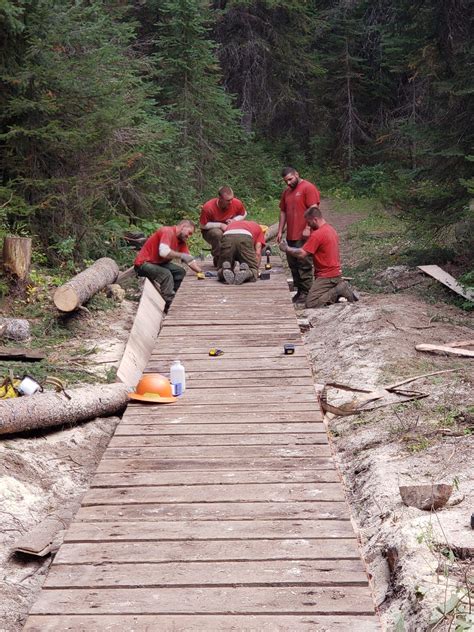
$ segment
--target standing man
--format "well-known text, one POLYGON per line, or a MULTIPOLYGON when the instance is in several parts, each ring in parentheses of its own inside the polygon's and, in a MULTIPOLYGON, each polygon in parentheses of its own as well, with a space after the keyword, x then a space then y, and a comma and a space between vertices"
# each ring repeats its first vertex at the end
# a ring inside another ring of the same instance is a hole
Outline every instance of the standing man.
POLYGON ((305 307, 310 308, 322 307, 336 302, 342 297, 351 303, 359 300, 357 295, 346 281, 342 280, 342 276, 339 249, 339 240, 336 230, 325 221, 318 206, 314 205, 307 209, 303 216, 312 231, 310 236, 301 248, 290 247, 284 239, 280 243, 280 249, 300 261, 311 255, 313 259, 315 277, 305 301, 305 307))
POLYGON ((225 230, 230 223, 237 220, 243 220, 246 216, 247 212, 242 202, 234 196, 233 190, 228 186, 222 186, 218 192, 218 197, 210 200, 202 206, 200 218, 200 226, 203 237, 211 246, 214 266, 216 267, 219 259, 221 239, 225 230))
MULTIPOLYGON (((288 187, 283 191, 280 202, 280 217, 277 238, 277 243, 281 242, 283 232, 286 228, 288 245, 292 248, 301 248, 308 237, 310 233, 304 214, 307 208, 314 205, 319 206, 320 200, 320 194, 315 185, 301 178, 294 167, 284 167, 281 173, 283 179, 288 187)), ((296 303, 305 303, 306 297, 311 286, 313 276, 311 260, 309 257, 297 258, 287 251, 287 259, 293 279, 294 285, 297 291, 292 300, 296 303)))
POLYGON ((134 261, 134 267, 138 276, 146 277, 159 286, 159 291, 165 302, 165 312, 166 314, 175 295, 187 271, 171 261, 177 259, 187 264, 196 274, 202 271, 190 253, 186 243, 195 230, 195 224, 190 220, 184 219, 175 226, 163 226, 147 239, 134 261))
POLYGON ((256 281, 258 277, 258 270, 261 259, 262 248, 265 244, 265 234, 260 225, 254 221, 236 220, 227 226, 222 238, 220 254, 218 265, 218 279, 225 283, 239 285, 248 281, 256 281))

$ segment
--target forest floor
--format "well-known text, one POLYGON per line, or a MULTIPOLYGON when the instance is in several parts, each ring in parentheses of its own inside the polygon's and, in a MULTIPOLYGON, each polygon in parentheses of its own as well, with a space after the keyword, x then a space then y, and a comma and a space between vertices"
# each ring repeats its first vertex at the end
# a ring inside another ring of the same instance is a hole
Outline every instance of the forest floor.
MULTIPOLYGON (((453 629, 461 624, 466 591, 472 588, 474 537, 469 525, 474 506, 474 416, 472 359, 427 355, 414 350, 417 342, 443 343, 474 338, 472 319, 467 312, 447 303, 449 292, 410 266, 396 267, 399 248, 397 232, 368 222, 366 217, 347 208, 331 210, 326 202, 325 213, 341 234, 344 269, 354 275, 354 285, 362 289, 360 302, 338 304, 319 310, 298 310, 298 317, 308 319, 312 327, 303 335, 317 384, 333 381, 366 389, 435 371, 451 369, 455 371, 418 380, 409 386, 428 394, 428 398, 369 411, 357 416, 337 417, 328 422, 331 443, 345 487, 385 630, 413 632, 428 630, 431 617, 438 617, 437 630, 453 629), (399 484, 453 482, 455 489, 447 507, 437 512, 427 512, 401 504, 399 484)), ((19 632, 47 572, 51 559, 37 560, 10 554, 16 540, 47 516, 78 505, 119 419, 115 417, 52 431, 4 438, 0 443, 0 515, 2 530, 0 537, 0 632, 19 632)), ((74 331, 72 337, 58 342, 48 352, 48 361, 79 370, 77 376, 104 380, 112 378, 125 344, 137 304, 132 299, 70 320, 66 326, 74 331)), ((329 391, 329 400, 338 405, 351 397, 338 391, 329 391)))

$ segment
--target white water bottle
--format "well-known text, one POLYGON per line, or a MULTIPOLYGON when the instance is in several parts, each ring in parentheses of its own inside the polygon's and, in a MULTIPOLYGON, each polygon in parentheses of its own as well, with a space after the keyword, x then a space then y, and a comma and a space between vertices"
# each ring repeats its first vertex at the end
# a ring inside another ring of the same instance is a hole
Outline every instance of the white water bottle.
POLYGON ((186 383, 185 373, 185 369, 179 360, 175 360, 171 366, 170 371, 170 380, 172 387, 174 396, 182 395, 185 391, 186 383))

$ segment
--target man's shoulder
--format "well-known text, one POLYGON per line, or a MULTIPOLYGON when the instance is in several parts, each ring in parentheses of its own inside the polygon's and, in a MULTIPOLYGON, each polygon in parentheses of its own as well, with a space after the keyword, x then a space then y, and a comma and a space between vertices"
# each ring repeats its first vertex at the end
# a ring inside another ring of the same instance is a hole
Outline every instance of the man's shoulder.
POLYGON ((299 184, 298 186, 305 189, 318 190, 316 186, 311 182, 307 180, 303 179, 302 179, 299 184))
POLYGON ((218 198, 211 198, 202 205, 202 208, 209 208, 213 207, 217 204, 218 198))

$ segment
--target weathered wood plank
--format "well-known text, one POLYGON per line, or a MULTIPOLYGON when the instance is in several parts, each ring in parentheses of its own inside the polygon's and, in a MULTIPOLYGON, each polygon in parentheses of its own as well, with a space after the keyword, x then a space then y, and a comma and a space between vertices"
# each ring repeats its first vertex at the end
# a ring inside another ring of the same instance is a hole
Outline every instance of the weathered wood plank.
POLYGON ((201 446, 195 447, 183 446, 154 447, 126 448, 107 448, 107 458, 134 458, 143 457, 160 459, 161 458, 211 458, 215 457, 224 458, 240 457, 255 458, 296 457, 325 456, 330 456, 331 452, 328 445, 313 445, 309 446, 303 445, 298 446, 294 445, 283 446, 267 445, 257 446, 234 445, 230 446, 201 446))
POLYGON ((215 421, 216 417, 226 413, 244 413, 255 414, 280 413, 282 414, 295 412, 294 418, 297 419, 299 412, 315 412, 318 408, 315 395, 315 402, 294 402, 274 403, 266 402, 265 407, 265 411, 256 411, 255 403, 243 405, 242 403, 221 404, 217 403, 202 404, 190 402, 187 404, 180 397, 176 403, 164 405, 160 404, 144 404, 130 401, 127 411, 133 414, 141 413, 147 415, 156 414, 159 410, 161 415, 167 414, 171 411, 179 411, 178 414, 192 415, 205 413, 215 421))
POLYGON ((171 435, 166 435, 159 433, 152 435, 133 436, 129 435, 113 437, 109 444, 110 448, 160 447, 232 446, 243 445, 247 446, 260 445, 281 445, 293 447, 299 445, 327 445, 327 436, 322 433, 317 434, 313 433, 301 434, 278 433, 272 434, 268 433, 238 434, 224 433, 205 435, 201 434, 171 435))
POLYGON ((197 458, 186 459, 178 458, 167 458, 163 459, 149 458, 142 458, 121 459, 111 458, 106 452, 98 467, 97 472, 101 473, 112 472, 125 472, 183 471, 206 470, 210 472, 219 471, 227 471, 231 469, 235 471, 290 470, 296 469, 301 470, 311 470, 326 469, 334 465, 330 456, 325 457, 291 458, 265 458, 259 459, 237 458, 211 458, 207 459, 197 458))
POLYGON ((282 585, 345 586, 366 586, 368 582, 367 576, 359 560, 307 561, 267 561, 261 562, 215 562, 211 565, 205 562, 157 563, 130 564, 72 565, 57 565, 51 569, 44 584, 45 588, 62 588, 66 586, 81 588, 149 587, 184 586, 229 586, 244 585, 248 586, 271 585, 278 586, 282 585))
POLYGON ((32 607, 31 614, 62 614, 66 611, 72 614, 112 614, 123 613, 127 614, 182 613, 253 613, 257 611, 296 614, 325 613, 330 614, 353 613, 369 615, 373 613, 373 604, 366 587, 293 587, 290 592, 287 588, 274 587, 188 588, 174 588, 75 589, 53 589, 41 591, 38 601, 32 607))
POLYGON ((256 423, 226 424, 224 428, 221 424, 175 424, 129 423, 122 423, 117 428, 114 437, 135 436, 149 437, 154 435, 162 437, 169 435, 216 435, 229 436, 244 435, 250 438, 253 435, 285 433, 286 434, 322 434, 326 437, 324 424, 315 422, 311 423, 256 423))
POLYGON ((338 482, 339 478, 334 469, 307 471, 263 471, 253 472, 238 471, 210 472, 206 471, 184 472, 143 472, 96 474, 91 484, 91 488, 109 488, 125 486, 132 488, 137 486, 184 485, 192 487, 199 485, 240 485, 250 483, 270 484, 286 482, 299 483, 331 483, 338 482))
MULTIPOLYGON (((208 522, 222 520, 239 521, 248 521, 246 525, 255 527, 258 521, 266 521, 270 523, 278 521, 342 520, 347 521, 349 517, 347 511, 347 507, 344 502, 314 502, 306 501, 300 502, 238 502, 147 504, 126 505, 128 504, 84 506, 80 508, 76 517, 76 521, 93 522, 114 521, 118 522, 157 521, 176 521, 183 520, 208 522)), ((287 530, 291 527, 287 523, 286 527, 278 537, 289 537, 287 530)), ((340 535, 337 537, 349 537, 349 535, 340 535)), ((309 535, 300 537, 312 537, 309 535)), ((126 533, 128 527, 124 528, 126 533)))
POLYGON ((30 616, 24 629, 27 632, 84 632, 84 630, 98 630, 110 632, 124 632, 124 630, 136 632, 174 632, 186 630, 188 632, 209 632, 219 630, 219 632, 270 632, 373 632, 380 630, 376 617, 350 614, 337 616, 325 614, 313 615, 257 614, 247 615, 205 615, 194 613, 190 615, 96 615, 74 615, 60 616, 36 615, 30 616))
POLYGON ((154 407, 155 414, 151 415, 151 407, 133 407, 129 406, 123 417, 122 423, 126 424, 145 423, 149 425, 171 424, 180 425, 188 425, 203 424, 208 425, 217 423, 220 425, 242 423, 257 425, 272 423, 284 424, 292 422, 315 425, 322 422, 322 412, 314 406, 311 410, 297 411, 267 411, 254 410, 245 412, 237 411, 225 411, 199 413, 188 416, 179 407, 169 406, 158 408, 154 407))
POLYGON ((150 541, 144 546, 142 542, 105 542, 101 541, 84 543, 78 542, 65 542, 61 547, 55 559, 55 564, 70 564, 135 563, 154 563, 178 561, 183 562, 211 561, 216 562, 223 561, 308 560, 335 560, 339 563, 343 560, 355 560, 362 566, 355 538, 343 538, 335 540, 305 538, 303 539, 253 539, 243 540, 235 539, 168 541, 162 542, 150 541))
POLYGON ((250 483, 237 485, 195 485, 191 487, 181 486, 158 486, 134 487, 130 488, 126 487, 107 489, 90 489, 83 498, 82 506, 98 505, 127 504, 187 503, 212 502, 267 502, 271 499, 272 503, 291 501, 344 501, 344 496, 340 483, 326 483, 322 485, 315 483, 296 483, 292 482, 269 484, 250 483))

